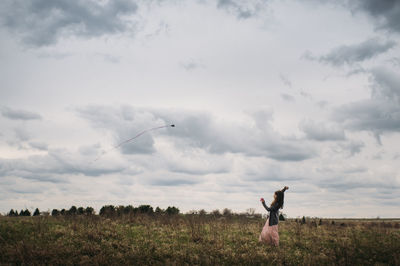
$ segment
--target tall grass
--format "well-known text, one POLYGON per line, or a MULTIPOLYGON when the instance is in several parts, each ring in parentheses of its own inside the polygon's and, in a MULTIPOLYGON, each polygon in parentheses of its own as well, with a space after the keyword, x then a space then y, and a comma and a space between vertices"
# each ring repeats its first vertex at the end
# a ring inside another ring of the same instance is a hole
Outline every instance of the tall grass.
POLYGON ((0 264, 106 264, 110 265, 123 264, 206 264, 229 265, 233 264, 260 265, 400 265, 400 235, 399 222, 371 222, 351 221, 332 223, 325 221, 320 225, 315 222, 303 224, 291 220, 279 223, 280 247, 273 247, 258 243, 258 238, 265 221, 259 218, 233 217, 215 217, 211 215, 142 215, 138 214, 112 218, 97 216, 21 217, 0 217, 0 264))

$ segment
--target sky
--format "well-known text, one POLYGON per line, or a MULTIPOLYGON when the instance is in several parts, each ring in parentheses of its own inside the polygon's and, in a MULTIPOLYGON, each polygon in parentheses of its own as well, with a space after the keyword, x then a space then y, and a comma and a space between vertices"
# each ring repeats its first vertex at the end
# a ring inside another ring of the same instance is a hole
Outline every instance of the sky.
POLYGON ((67 209, 73 206, 93 206, 97 211, 104 205, 129 205, 176 206, 183 212, 203 209, 207 211, 228 208, 235 212, 244 212, 252 208, 258 213, 266 213, 258 199, 272 200, 274 191, 288 185, 283 212, 289 217, 342 217, 351 218, 400 217, 400 0, 358 0, 128 0, 2 0, 0 6, 0 212, 4 214, 11 209, 67 209), (171 124, 176 125, 147 132, 131 142, 113 150, 116 145, 148 129, 171 124))

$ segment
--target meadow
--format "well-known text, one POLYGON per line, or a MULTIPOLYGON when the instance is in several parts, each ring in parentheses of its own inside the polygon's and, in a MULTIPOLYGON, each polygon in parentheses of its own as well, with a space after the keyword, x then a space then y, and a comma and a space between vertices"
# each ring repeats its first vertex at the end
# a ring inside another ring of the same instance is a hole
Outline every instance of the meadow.
POLYGON ((243 215, 216 216, 209 214, 178 214, 174 215, 160 214, 130 214, 116 217, 108 217, 97 215, 14 217, 0 217, 0 265, 30 265, 57 264, 70 265, 74 264, 87 265, 99 264, 106 265, 181 265, 185 264, 222 265, 400 265, 400 220, 343 220, 309 219, 303 224, 301 220, 288 219, 279 223, 280 247, 267 246, 258 242, 258 237, 265 222, 263 218, 243 215))

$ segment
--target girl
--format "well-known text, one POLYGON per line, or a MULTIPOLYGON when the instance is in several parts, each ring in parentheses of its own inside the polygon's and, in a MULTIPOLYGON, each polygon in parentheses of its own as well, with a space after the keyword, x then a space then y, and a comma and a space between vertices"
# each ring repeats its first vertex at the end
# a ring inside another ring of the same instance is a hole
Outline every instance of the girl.
POLYGON ((270 207, 266 206, 265 201, 262 197, 260 200, 264 207, 269 213, 268 218, 265 224, 259 237, 259 242, 267 243, 275 246, 279 246, 278 222, 279 218, 279 209, 283 209, 284 199, 284 192, 289 189, 286 185, 282 190, 279 190, 274 193, 274 199, 270 207))

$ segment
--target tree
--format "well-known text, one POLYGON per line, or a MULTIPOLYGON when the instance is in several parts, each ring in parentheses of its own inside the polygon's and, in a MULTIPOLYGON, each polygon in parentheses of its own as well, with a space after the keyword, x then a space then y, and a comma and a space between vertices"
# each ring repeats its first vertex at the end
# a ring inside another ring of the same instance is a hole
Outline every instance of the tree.
POLYGON ((152 214, 154 212, 152 207, 149 205, 141 205, 138 207, 139 213, 152 214))
POLYGON ((122 216, 124 213, 125 207, 122 205, 118 205, 120 206, 116 207, 116 212, 118 216, 122 216))
POLYGON ((214 217, 220 217, 221 215, 220 211, 218 210, 220 209, 216 209, 211 212, 214 217))
POLYGON ((33 216, 39 216, 40 214, 40 212, 38 208, 36 208, 33 214, 33 216))
POLYGON ((21 210, 19 216, 31 216, 31 214, 29 210, 27 209, 24 210, 26 211, 21 210))
POLYGON ((285 221, 286 220, 283 214, 280 214, 279 217, 279 221, 285 221))
POLYGON ((173 206, 172 207, 168 207, 166 210, 166 213, 169 215, 175 215, 179 214, 180 210, 179 212, 179 209, 173 206))
POLYGON ((51 213, 52 216, 56 216, 60 215, 60 213, 57 209, 53 209, 51 213))
POLYGON ((76 215, 77 214, 77 210, 76 206, 70 206, 72 207, 68 210, 67 214, 72 215, 76 215))
POLYGON ((66 215, 67 211, 64 209, 63 208, 60 212, 60 213, 62 216, 66 215))
POLYGON ((131 205, 129 205, 123 208, 125 209, 123 210, 124 214, 129 215, 134 213, 135 212, 135 208, 131 205))
POLYGON ((18 212, 16 209, 15 212, 12 208, 8 214, 8 216, 15 216, 13 217, 18 216, 18 212))
POLYGON ((155 213, 160 214, 164 213, 164 210, 157 206, 155 210, 155 213))
POLYGON ((103 206, 100 210, 100 213, 98 213, 102 216, 104 216, 111 217, 115 215, 115 207, 112 205, 107 205, 103 206))
POLYGON ((86 207, 85 212, 86 215, 93 215, 94 213, 94 209, 91 207, 86 207))
POLYGON ((232 215, 232 211, 230 209, 226 208, 223 210, 223 216, 231 216, 232 215))
POLYGON ((85 213, 85 209, 83 207, 79 207, 77 210, 77 214, 80 215, 86 214, 85 213))

